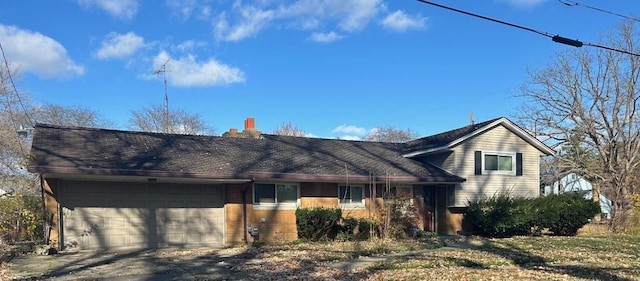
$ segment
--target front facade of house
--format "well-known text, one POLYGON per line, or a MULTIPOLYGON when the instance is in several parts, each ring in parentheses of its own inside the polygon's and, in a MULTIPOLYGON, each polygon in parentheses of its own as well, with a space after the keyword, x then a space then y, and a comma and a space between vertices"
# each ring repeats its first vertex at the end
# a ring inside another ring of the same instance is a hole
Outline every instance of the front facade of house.
POLYGON ((505 191, 522 196, 537 196, 539 188, 539 157, 553 152, 505 118, 499 118, 402 144, 398 144, 261 135, 257 138, 248 139, 202 136, 172 135, 43 125, 36 126, 29 170, 40 174, 46 210, 54 216, 49 243, 59 249, 90 249, 224 246, 255 241, 280 242, 296 240, 295 209, 311 207, 341 208, 344 216, 371 218, 378 213, 391 189, 410 195, 410 202, 417 211, 417 227, 428 231, 451 234, 465 231, 462 218, 467 201, 505 191))

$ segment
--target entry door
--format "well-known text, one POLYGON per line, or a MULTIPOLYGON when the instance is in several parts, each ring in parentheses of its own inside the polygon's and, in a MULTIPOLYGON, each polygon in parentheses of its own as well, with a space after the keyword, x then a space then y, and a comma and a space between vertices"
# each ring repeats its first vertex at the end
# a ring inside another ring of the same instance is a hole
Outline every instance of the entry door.
POLYGON ((424 186, 424 212, 425 210, 424 219, 425 231, 432 232, 436 232, 436 209, 437 211, 436 205, 437 189, 433 187, 429 186, 424 186))

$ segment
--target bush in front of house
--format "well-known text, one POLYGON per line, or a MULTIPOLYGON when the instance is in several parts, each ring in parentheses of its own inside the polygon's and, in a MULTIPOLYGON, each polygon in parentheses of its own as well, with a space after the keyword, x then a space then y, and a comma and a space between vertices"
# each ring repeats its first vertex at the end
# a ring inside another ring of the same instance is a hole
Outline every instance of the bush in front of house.
POLYGON ((300 208, 295 211, 296 219, 296 223, 298 238, 311 241, 332 240, 337 234, 340 227, 340 221, 342 214, 342 210, 338 208, 333 209, 331 208, 300 208))
POLYGON ((336 239, 341 241, 358 240, 364 240, 369 239, 372 235, 371 231, 375 231, 377 227, 376 223, 370 220, 363 218, 356 218, 348 216, 343 218, 340 224, 340 229, 336 239))
POLYGON ((27 241, 40 241, 44 239, 42 201, 41 196, 17 195, 16 196, 0 197, 0 238, 3 243, 11 243, 27 241))
POLYGON ((529 211, 531 203, 528 199, 516 197, 512 197, 507 194, 499 194, 491 197, 478 199, 474 201, 469 201, 467 212, 465 219, 469 221, 473 229, 474 234, 487 237, 511 237, 517 235, 530 235, 532 223, 531 212, 529 211))
POLYGON ((579 195, 574 193, 565 193, 563 194, 554 194, 537 198, 533 200, 532 212, 534 224, 539 228, 547 228, 555 235, 568 236, 572 236, 576 235, 578 230, 588 223, 595 216, 601 212, 599 203, 589 199, 586 199, 579 195))
POLYGON ((509 237, 517 235, 529 235, 533 233, 538 234, 541 229, 549 229, 554 235, 567 236, 576 235, 578 230, 588 223, 596 215, 600 212, 600 204, 573 193, 567 193, 534 198, 525 198, 511 197, 506 194, 498 195, 487 198, 483 198, 468 202, 468 209, 465 218, 471 225, 475 234, 487 237, 509 237))
POLYGON ((414 236, 414 229, 419 223, 420 219, 417 208, 413 204, 411 201, 404 197, 396 196, 390 196, 390 198, 385 199, 384 203, 376 208, 375 216, 373 218, 376 227, 375 234, 385 239, 402 239, 412 237, 414 236))

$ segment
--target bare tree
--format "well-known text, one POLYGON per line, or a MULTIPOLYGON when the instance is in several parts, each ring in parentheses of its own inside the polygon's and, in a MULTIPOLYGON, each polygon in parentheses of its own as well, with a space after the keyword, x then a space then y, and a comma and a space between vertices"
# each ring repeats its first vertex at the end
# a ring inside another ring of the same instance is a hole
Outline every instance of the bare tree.
POLYGON ((113 127, 113 124, 101 116, 95 111, 85 107, 79 106, 65 106, 48 103, 45 103, 41 105, 32 107, 30 111, 33 119, 39 123, 44 123, 54 125, 90 127, 98 127, 102 128, 109 127, 113 127))
POLYGON ((21 193, 32 193, 36 192, 37 175, 26 172, 27 157, 29 153, 30 141, 27 134, 29 128, 31 124, 28 112, 28 105, 29 101, 26 97, 20 93, 17 85, 21 80, 22 74, 19 68, 12 68, 7 61, 3 61, 0 67, 0 182, 0 189, 8 194, 21 193))
POLYGON ((410 129, 402 130, 396 128, 392 126, 379 126, 376 128, 371 130, 364 138, 365 141, 380 142, 402 143, 418 138, 418 133, 410 129))
POLYGON ((301 137, 305 137, 306 133, 301 129, 294 125, 290 122, 286 123, 284 123, 279 127, 273 130, 271 134, 277 135, 288 136, 301 137))
POLYGON ((132 129, 148 132, 186 134, 196 135, 211 134, 215 134, 215 128, 210 126, 197 114, 191 114, 182 109, 174 109, 169 111, 167 116, 165 116, 165 109, 159 105, 154 105, 149 107, 138 110, 131 111, 129 121, 132 129))
MULTIPOLYGON (((594 186, 593 197, 597 197, 600 191, 613 201, 611 226, 613 230, 623 230, 633 211, 632 196, 639 191, 637 187, 640 161, 640 122, 637 110, 640 88, 637 83, 640 72, 640 57, 604 49, 582 48, 558 54, 555 60, 542 70, 528 72, 529 79, 522 88, 519 94, 527 100, 519 119, 539 138, 558 148, 561 152, 557 159, 560 171, 579 173, 591 180, 594 186)), ((612 33, 605 37, 605 45, 632 53, 639 53, 638 36, 634 28, 634 22, 623 22, 612 33)))

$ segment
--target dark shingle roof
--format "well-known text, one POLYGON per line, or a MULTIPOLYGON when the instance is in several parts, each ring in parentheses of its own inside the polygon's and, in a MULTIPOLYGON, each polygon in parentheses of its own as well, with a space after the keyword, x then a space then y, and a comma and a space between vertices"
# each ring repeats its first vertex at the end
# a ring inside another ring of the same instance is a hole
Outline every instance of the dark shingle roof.
POLYGON ((403 149, 403 153, 407 153, 441 147, 445 146, 456 140, 471 134, 480 129, 502 118, 496 118, 490 120, 470 125, 456 129, 433 135, 425 137, 410 141, 406 143, 403 149))
POLYGON ((33 159, 29 166, 29 171, 43 173, 160 176, 212 178, 288 178, 302 180, 334 180, 338 178, 367 179, 370 174, 380 177, 389 177, 409 182, 460 182, 465 180, 432 165, 415 161, 401 156, 402 144, 264 135, 259 139, 230 138, 207 136, 164 134, 48 125, 38 124, 35 130, 32 152, 33 159))

